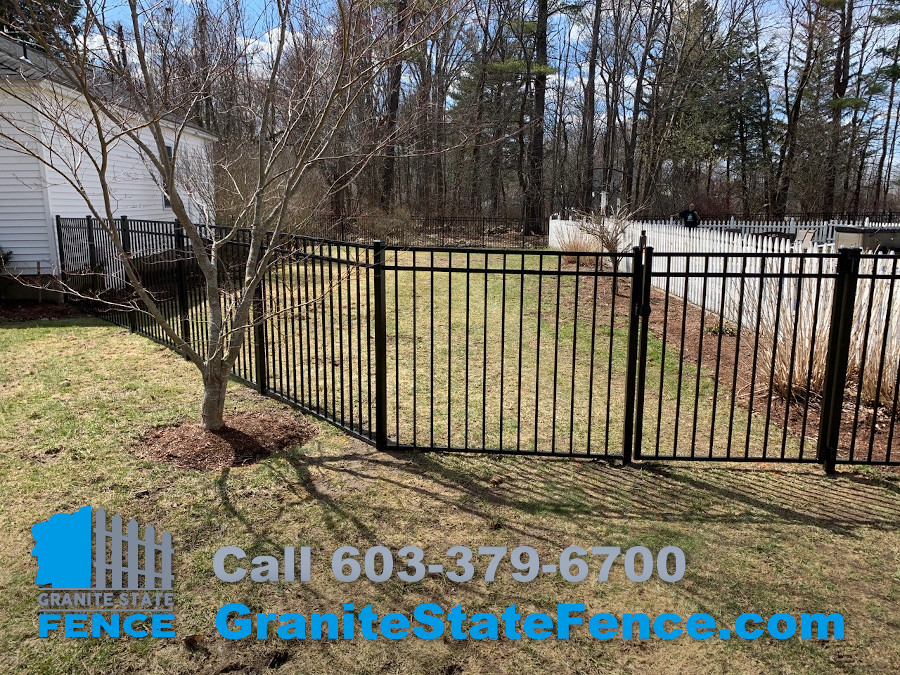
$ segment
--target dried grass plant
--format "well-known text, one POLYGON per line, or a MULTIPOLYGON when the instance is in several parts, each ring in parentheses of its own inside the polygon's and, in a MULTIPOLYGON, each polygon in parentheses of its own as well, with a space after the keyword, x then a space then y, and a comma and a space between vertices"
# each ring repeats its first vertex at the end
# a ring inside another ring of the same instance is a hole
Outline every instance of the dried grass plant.
MULTIPOLYGON (((771 279, 765 279, 759 311, 759 372, 772 376, 772 391, 787 399, 821 396, 823 392, 834 295, 834 279, 825 279, 818 283, 810 278, 799 284, 797 279, 771 279)), ((900 289, 893 280, 860 278, 857 287, 851 334, 845 395, 860 398, 861 402, 871 406, 896 407, 900 354, 900 289)), ((892 260, 863 260, 860 270, 861 277, 872 274, 891 275, 896 265, 892 260)), ((754 325, 756 303, 745 303, 744 325, 754 325)), ((785 272, 798 273, 800 261, 792 258, 785 272)))
MULTIPOLYGON (((560 249, 563 253, 583 253, 598 252, 598 246, 596 241, 588 235, 580 228, 566 228, 561 231, 558 238, 558 242, 560 249)), ((567 264, 577 265, 581 261, 581 257, 576 255, 563 255, 563 262, 567 264)))

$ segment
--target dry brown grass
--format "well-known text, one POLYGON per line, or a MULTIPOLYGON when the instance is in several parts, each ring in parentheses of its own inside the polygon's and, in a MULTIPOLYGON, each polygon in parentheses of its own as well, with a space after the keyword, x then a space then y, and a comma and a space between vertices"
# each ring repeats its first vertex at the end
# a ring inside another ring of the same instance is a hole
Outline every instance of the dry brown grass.
MULTIPOLYGON (((567 228, 562 230, 559 236, 558 243, 561 251, 574 254, 596 252, 602 250, 599 246, 598 242, 586 232, 572 228, 567 228)), ((566 264, 571 265, 578 264, 581 259, 578 255, 564 255, 563 260, 566 264)))
MULTIPOLYGON (((900 486, 894 479, 873 473, 824 478, 818 468, 651 465, 621 470, 601 462, 411 453, 379 453, 321 423, 318 441, 245 468, 199 471, 142 461, 132 454, 132 446, 149 427, 195 417, 200 387, 190 365, 163 347, 94 320, 0 326, 0 594, 0 671, 46 673, 471 673, 624 672, 757 673, 761 672, 890 673, 900 671, 900 648, 891 622, 900 588, 896 553, 900 548, 900 486), (728 622, 742 612, 843 611, 847 624, 846 641, 645 641, 600 643, 578 634, 567 642, 380 641, 229 641, 215 635, 214 611, 227 602, 243 602, 256 611, 332 611, 346 600, 383 612, 408 612, 421 601, 495 612, 514 602, 522 610, 551 610, 559 602, 583 602, 596 611, 707 612, 728 622), (176 640, 43 640, 36 637, 34 565, 28 528, 51 513, 90 503, 172 532, 176 549, 176 640), (526 585, 513 582, 505 567, 494 583, 453 584, 433 576, 418 584, 337 583, 329 574, 329 553, 344 543, 364 548, 378 543, 394 549, 416 543, 437 561, 451 545, 530 545, 549 558, 568 545, 681 546, 687 554, 687 576, 676 584, 629 582, 618 567, 607 584, 572 584, 548 575, 526 585), (277 555, 288 544, 314 547, 314 579, 306 584, 224 584, 213 578, 210 558, 221 545, 240 545, 251 555, 277 555), (190 650, 181 639, 202 633, 199 649, 190 650)), ((281 409, 280 405, 236 384, 231 391, 230 411, 281 409)))
MULTIPOLYGON (((771 282, 764 293, 761 305, 760 337, 764 348, 759 351, 760 361, 766 372, 771 368, 774 353, 774 369, 773 390, 785 398, 823 394, 834 291, 834 280, 825 280, 820 283, 807 279, 791 292, 782 292, 779 300, 776 283, 771 282)), ((858 391, 862 403, 892 408, 896 405, 900 357, 900 286, 887 278, 865 278, 865 275, 896 273, 896 265, 891 261, 864 260, 861 265, 852 322, 846 391, 847 396, 855 398, 858 391)), ((800 269, 793 259, 789 271, 795 273, 800 269)))

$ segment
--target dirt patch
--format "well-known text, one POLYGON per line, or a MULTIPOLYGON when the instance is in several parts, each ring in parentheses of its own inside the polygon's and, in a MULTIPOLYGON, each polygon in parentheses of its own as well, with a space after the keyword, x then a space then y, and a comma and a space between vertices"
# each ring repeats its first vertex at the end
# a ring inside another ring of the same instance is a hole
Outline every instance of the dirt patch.
POLYGON ((204 430, 199 423, 186 423, 153 429, 141 438, 136 454, 145 459, 172 464, 187 469, 213 470, 251 464, 285 449, 304 444, 317 433, 313 425, 288 411, 265 411, 249 413, 226 417, 226 427, 217 431, 204 430))
POLYGON ((85 316, 72 305, 63 303, 27 301, 7 301, 0 301, 0 322, 24 322, 41 320, 80 317, 85 316))

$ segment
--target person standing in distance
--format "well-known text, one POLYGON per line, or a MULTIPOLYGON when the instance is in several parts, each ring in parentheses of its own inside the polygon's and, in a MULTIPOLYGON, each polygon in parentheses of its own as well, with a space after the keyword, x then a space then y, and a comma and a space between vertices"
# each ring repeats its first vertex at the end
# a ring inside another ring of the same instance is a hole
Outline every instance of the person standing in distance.
POLYGON ((684 227, 689 228, 695 228, 699 226, 700 222, 700 218, 695 208, 695 203, 690 203, 687 208, 676 215, 682 220, 684 227))

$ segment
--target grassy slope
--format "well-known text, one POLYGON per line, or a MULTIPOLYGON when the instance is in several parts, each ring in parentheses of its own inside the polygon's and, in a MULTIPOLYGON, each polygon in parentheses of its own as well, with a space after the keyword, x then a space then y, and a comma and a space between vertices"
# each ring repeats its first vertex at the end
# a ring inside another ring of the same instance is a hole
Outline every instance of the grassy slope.
MULTIPOLYGON (((457 455, 382 454, 323 425, 316 441, 250 468, 198 473, 134 459, 128 447, 145 428, 194 416, 199 381, 189 364, 156 344, 95 321, 65 321, 0 327, 0 670, 39 672, 237 672, 280 665, 280 672, 373 672, 446 673, 647 671, 652 672, 898 672, 900 665, 896 603, 900 600, 900 484, 875 474, 847 474, 828 480, 817 468, 647 466, 620 470, 601 463, 457 455), (592 611, 706 611, 725 621, 742 612, 844 611, 848 636, 846 642, 756 641, 597 642, 580 635, 567 642, 458 642, 454 640, 344 643, 230 642, 213 636, 215 609, 229 601, 242 601, 257 611, 330 611, 343 602, 374 603, 376 611, 408 611, 422 601, 478 608, 552 609, 557 602, 586 602, 592 611), (176 542, 177 635, 205 633, 208 652, 190 652, 177 640, 42 640, 36 637, 34 571, 29 527, 52 513, 90 503, 172 532, 176 542), (358 582, 344 585, 329 579, 327 554, 343 543, 363 548, 379 543, 396 549, 405 544, 420 544, 433 562, 451 545, 532 545, 545 557, 569 545, 680 545, 687 553, 688 573, 682 582, 632 584, 617 565, 609 584, 542 578, 523 586, 502 573, 494 583, 453 584, 434 578, 415 584, 358 582), (284 545, 313 545, 317 562, 311 584, 223 584, 210 571, 213 551, 225 544, 241 545, 252 554, 278 554, 284 545)), ((279 405, 235 384, 231 409, 254 409, 279 405)))

